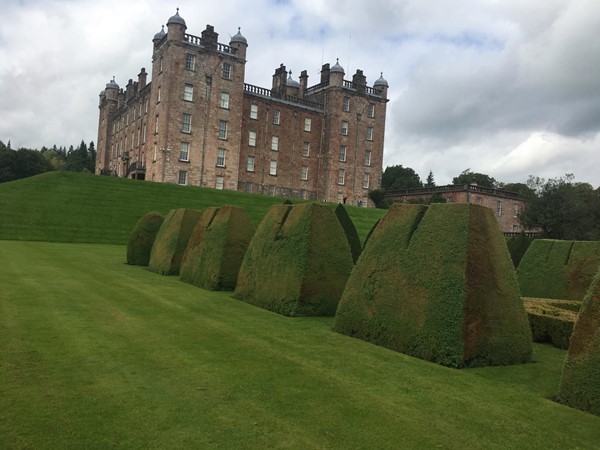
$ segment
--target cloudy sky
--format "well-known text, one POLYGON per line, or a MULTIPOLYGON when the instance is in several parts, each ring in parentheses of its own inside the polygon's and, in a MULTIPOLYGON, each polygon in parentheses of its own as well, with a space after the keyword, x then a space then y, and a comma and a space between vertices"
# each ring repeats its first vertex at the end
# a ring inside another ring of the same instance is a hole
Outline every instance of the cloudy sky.
POLYGON ((14 148, 77 144, 82 140, 97 141, 98 95, 113 75, 122 87, 130 77, 136 79, 141 67, 151 68, 152 37, 179 7, 190 34, 199 35, 208 23, 214 26, 224 44, 240 27, 249 44, 246 82, 270 88, 273 71, 283 62, 296 78, 306 68, 310 85, 318 82, 321 63, 340 61, 349 80, 358 67, 364 71, 370 86, 382 73, 390 84, 384 166, 399 164, 411 167, 424 179, 431 169, 438 185, 448 183, 464 169, 486 173, 503 182, 524 182, 530 174, 548 178, 573 173, 576 180, 600 185, 600 0, 245 0, 221 0, 217 2, 187 0, 0 0, 0 139, 14 148))

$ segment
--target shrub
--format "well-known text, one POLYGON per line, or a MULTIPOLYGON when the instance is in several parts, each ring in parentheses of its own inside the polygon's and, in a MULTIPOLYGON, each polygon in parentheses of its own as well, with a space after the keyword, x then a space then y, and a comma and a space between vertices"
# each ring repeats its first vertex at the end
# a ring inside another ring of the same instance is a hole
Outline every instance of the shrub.
POLYGON ((255 229, 248 215, 243 209, 231 206, 224 206, 220 208, 209 208, 204 212, 191 237, 181 265, 180 279, 205 289, 214 290, 235 290, 239 269, 255 229))
POLYGON ((180 208, 169 211, 156 237, 152 250, 148 267, 150 271, 165 275, 178 275, 182 258, 190 237, 202 213, 196 210, 180 208))
POLYGON ((360 255, 362 248, 360 240, 355 226, 347 212, 345 207, 341 204, 338 204, 335 209, 334 212, 341 225, 351 250, 353 261, 355 263, 360 255))
POLYGON ((531 335, 513 268, 504 238, 490 208, 470 204, 434 204, 429 206, 396 204, 390 208, 373 233, 348 281, 337 311, 334 326, 335 331, 362 339, 417 357, 452 367, 495 365, 528 362, 531 357, 531 335))
POLYGON ((571 336, 573 331, 573 327, 578 315, 581 305, 580 301, 559 300, 535 298, 523 298, 524 305, 528 315, 529 322, 532 332, 532 338, 534 342, 549 343, 558 348, 564 349, 568 349, 571 336))
POLYGON ((535 240, 530 246, 521 261, 517 269, 517 273, 521 290, 523 296, 529 297, 582 300, 600 264, 600 241, 571 241, 549 240, 535 240))
POLYGON ((139 219, 130 233, 127 244, 127 255, 126 253, 127 264, 144 266, 148 266, 150 259, 151 250, 157 234, 164 220, 164 216, 157 212, 149 212, 139 219))
POLYGON ((575 324, 559 390, 558 402, 595 414, 600 416, 600 272, 597 273, 585 297, 579 317, 575 324))
POLYGON ((312 203, 295 205, 275 205, 271 207, 259 225, 249 246, 241 266, 234 296, 241 300, 287 316, 334 316, 340 296, 353 265, 350 247, 339 222, 329 207, 312 203))

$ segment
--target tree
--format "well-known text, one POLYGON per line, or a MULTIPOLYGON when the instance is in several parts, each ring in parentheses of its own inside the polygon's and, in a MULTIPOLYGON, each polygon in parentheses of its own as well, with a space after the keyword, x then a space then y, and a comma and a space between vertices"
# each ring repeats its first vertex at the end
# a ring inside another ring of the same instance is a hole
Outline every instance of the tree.
POLYGON ((433 174, 431 170, 430 170, 426 180, 425 186, 428 187, 434 187, 436 186, 433 174))
POLYGON ((370 190, 368 193, 368 197, 372 200, 376 207, 377 208, 383 208, 385 209, 389 207, 388 203, 385 201, 384 197, 385 191, 382 189, 377 189, 375 190, 370 190))
POLYGON ((400 165, 386 167, 382 177, 382 188, 385 190, 393 190, 398 189, 398 190, 423 187, 423 185, 418 174, 411 168, 400 165))
POLYGON ((491 188, 494 188, 498 186, 498 184, 496 180, 488 175, 471 171, 470 169, 466 169, 458 176, 453 179, 453 185, 469 185, 475 183, 479 186, 491 188))
POLYGON ((532 229, 537 228, 541 229, 544 237, 565 240, 591 240, 600 239, 600 199, 597 191, 588 183, 573 182, 574 176, 566 173, 565 177, 553 178, 547 180, 537 177, 529 177, 528 184, 535 194, 528 201, 526 207, 519 217, 521 223, 525 228, 532 229))

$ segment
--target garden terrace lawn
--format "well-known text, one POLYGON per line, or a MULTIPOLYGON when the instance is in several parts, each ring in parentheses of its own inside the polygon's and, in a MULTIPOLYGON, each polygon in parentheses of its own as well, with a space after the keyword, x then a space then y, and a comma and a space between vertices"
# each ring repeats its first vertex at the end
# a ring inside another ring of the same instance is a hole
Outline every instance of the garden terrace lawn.
POLYGON ((533 364, 462 370, 449 369, 332 332, 333 318, 287 318, 231 298, 229 293, 206 291, 173 278, 157 275, 144 268, 125 264, 125 246, 111 245, 0 241, 0 449, 208 448, 377 449, 390 448, 506 449, 511 448, 597 448, 600 438, 600 418, 548 400, 557 393, 565 351, 535 344, 533 364))
MULTIPOLYGON (((172 209, 189 208, 204 211, 207 207, 236 206, 245 209, 256 227, 271 205, 283 203, 285 199, 242 192, 210 189, 191 186, 183 186, 77 173, 50 172, 33 177, 0 184, 0 239, 121 244, 125 244, 136 222, 148 212, 155 211, 165 215, 172 209)), ((360 237, 363 242, 371 227, 386 211, 348 205, 347 210, 356 227, 360 237)), ((293 202, 303 202, 294 198, 293 202)))

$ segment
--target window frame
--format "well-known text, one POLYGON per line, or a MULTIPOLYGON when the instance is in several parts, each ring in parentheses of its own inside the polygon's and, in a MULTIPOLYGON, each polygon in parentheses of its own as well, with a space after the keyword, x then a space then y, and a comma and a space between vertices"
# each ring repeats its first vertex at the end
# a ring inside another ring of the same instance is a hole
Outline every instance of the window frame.
POLYGON ((366 172, 364 173, 363 182, 363 189, 369 189, 370 183, 370 174, 366 172))
POLYGON ((217 151, 216 163, 216 167, 226 167, 226 149, 224 148, 218 148, 217 151))
POLYGON ((279 151, 279 137, 275 135, 273 135, 271 141, 271 151, 279 151))
POLYGON ((189 162, 189 151, 190 143, 188 142, 181 142, 180 144, 180 148, 179 161, 185 162, 189 162), (185 158, 181 157, 185 154, 185 158), (185 146, 185 151, 184 149, 185 146))
POLYGON ((344 121, 341 122, 341 135, 346 136, 350 135, 349 134, 349 122, 344 120, 344 121))
POLYGON ((185 66, 186 70, 195 71, 195 55, 192 53, 188 52, 186 55, 186 64, 185 66))
POLYGON ((193 102, 193 85, 189 83, 185 83, 184 85, 184 89, 183 98, 184 101, 193 102))
POLYGON ((189 113, 183 113, 182 116, 182 121, 181 132, 184 133, 191 133, 191 129, 192 115, 189 113), (189 118, 188 122, 185 118, 189 118))
POLYGON ((248 155, 247 160, 246 172, 255 172, 255 156, 251 155, 248 155))
POLYGON ((270 176, 277 176, 277 160, 270 160, 269 173, 270 176))
POLYGON ((302 155, 304 157, 309 157, 310 155, 310 143, 309 141, 305 141, 303 142, 302 155))
POLYGON ((256 147, 257 134, 256 131, 254 131, 250 130, 248 136, 248 145, 252 147, 256 147))
POLYGON ((274 109, 273 113, 273 117, 272 122, 274 125, 280 125, 281 121, 281 111, 278 109, 274 109))
POLYGON ((311 132, 312 124, 312 118, 308 117, 305 117, 304 124, 304 131, 307 132, 311 132))
POLYGON ((349 112, 350 110, 350 97, 346 96, 343 97, 343 101, 342 110, 345 112, 349 112))
POLYGON ((219 126, 218 139, 223 140, 227 140, 228 134, 228 128, 227 121, 223 120, 219 120, 219 126))
POLYGON ((373 127, 367 127, 366 132, 366 140, 368 141, 372 141, 373 139, 373 134, 374 130, 373 127))
POLYGON ((347 162, 347 146, 343 144, 340 146, 339 161, 342 162, 347 162))
POLYGON ((222 70, 222 78, 227 80, 231 80, 232 78, 232 66, 230 63, 224 62, 223 61, 222 70))
POLYGON ((184 185, 184 186, 188 184, 187 173, 187 171, 185 170, 180 170, 178 174, 178 184, 180 185, 184 185), (182 181, 183 178, 183 183, 182 181))
POLYGON ((250 111, 249 118, 252 120, 258 120, 258 104, 251 104, 250 107, 250 111))
POLYGON ((228 92, 223 92, 225 91, 221 92, 220 104, 220 108, 225 109, 229 109, 229 104, 230 96, 228 92))
POLYGON ((309 169, 308 166, 302 166, 301 169, 301 174, 300 178, 305 181, 308 180, 308 173, 309 169))
POLYGON ((219 175, 215 177, 215 189, 218 190, 224 190, 224 176, 219 175))
POLYGON ((368 103, 367 110, 367 117, 372 118, 376 117, 375 116, 375 104, 373 103, 368 103))
POLYGON ((339 169, 338 172, 338 185, 345 185, 345 169, 339 169))

